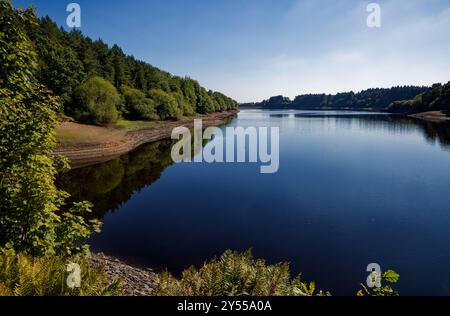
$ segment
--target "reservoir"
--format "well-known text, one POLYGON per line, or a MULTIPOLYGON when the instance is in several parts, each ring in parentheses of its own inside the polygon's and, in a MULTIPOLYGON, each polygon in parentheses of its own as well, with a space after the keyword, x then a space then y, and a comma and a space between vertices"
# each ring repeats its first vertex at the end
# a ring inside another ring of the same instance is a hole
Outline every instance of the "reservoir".
POLYGON ((88 200, 94 203, 94 216, 104 222, 102 232, 90 240, 93 249, 158 271, 167 269, 176 275, 192 265, 201 266, 204 261, 220 255, 227 249, 243 251, 251 248, 256 258, 265 258, 269 263, 290 262, 293 276, 302 273, 303 281, 316 281, 317 287, 337 295, 355 295, 367 278, 366 266, 377 262, 384 270, 393 269, 401 275, 400 283, 395 286, 401 295, 450 295, 450 124, 435 123, 378 113, 344 112, 244 110, 227 126, 256 127, 280 127, 279 171, 273 174, 260 174, 260 164, 244 163, 173 163, 170 155, 173 142, 169 140, 145 145, 113 161, 70 171, 59 178, 59 185, 71 194, 74 201, 88 200))

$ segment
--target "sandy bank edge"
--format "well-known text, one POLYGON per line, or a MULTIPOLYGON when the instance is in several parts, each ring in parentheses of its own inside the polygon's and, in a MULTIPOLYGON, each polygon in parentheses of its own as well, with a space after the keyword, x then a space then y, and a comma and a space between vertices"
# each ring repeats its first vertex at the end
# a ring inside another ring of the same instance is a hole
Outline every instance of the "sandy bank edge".
POLYGON ((450 121, 450 117, 445 114, 444 112, 440 111, 431 111, 429 112, 424 112, 411 115, 408 116, 410 117, 420 119, 431 122, 443 122, 450 121))

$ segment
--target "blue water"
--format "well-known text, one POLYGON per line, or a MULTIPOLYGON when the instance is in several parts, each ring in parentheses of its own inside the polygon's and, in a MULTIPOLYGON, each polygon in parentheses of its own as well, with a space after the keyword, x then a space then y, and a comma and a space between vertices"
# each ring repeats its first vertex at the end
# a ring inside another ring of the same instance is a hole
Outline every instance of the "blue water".
POLYGON ((271 263, 290 261, 293 275, 302 272, 304 281, 316 280, 318 288, 331 291, 335 295, 355 295, 367 278, 366 268, 369 263, 379 263, 383 269, 394 268, 402 277, 396 288, 403 295, 450 295, 450 177, 449 126, 375 114, 348 112, 313 112, 245 110, 229 126, 280 127, 280 168, 277 174, 260 174, 260 164, 216 164, 196 163, 170 164, 170 144, 162 143, 157 149, 147 146, 108 164, 76 170, 69 174, 72 192, 76 198, 86 198, 96 203, 104 223, 102 233, 91 240, 93 249, 157 269, 167 268, 175 274, 192 265, 198 265, 228 249, 243 251, 252 248, 255 256, 271 263))

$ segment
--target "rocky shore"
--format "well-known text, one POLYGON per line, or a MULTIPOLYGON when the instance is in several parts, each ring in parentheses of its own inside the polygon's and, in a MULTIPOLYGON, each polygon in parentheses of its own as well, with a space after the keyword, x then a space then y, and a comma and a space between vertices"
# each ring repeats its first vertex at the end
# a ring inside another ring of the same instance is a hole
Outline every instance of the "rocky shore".
POLYGON ((158 275, 150 269, 144 269, 133 267, 115 258, 109 257, 102 253, 91 254, 91 261, 94 267, 103 269, 107 274, 111 281, 115 279, 120 278, 122 281, 124 292, 124 296, 153 296, 159 281, 158 275))

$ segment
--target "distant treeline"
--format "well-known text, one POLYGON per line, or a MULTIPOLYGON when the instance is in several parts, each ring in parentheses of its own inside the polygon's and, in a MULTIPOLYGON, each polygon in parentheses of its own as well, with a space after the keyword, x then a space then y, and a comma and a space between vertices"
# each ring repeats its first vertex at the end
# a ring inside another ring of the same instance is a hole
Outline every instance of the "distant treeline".
POLYGON ((196 113, 206 113, 230 110, 237 108, 237 102, 219 92, 208 91, 193 79, 174 76, 124 53, 120 47, 116 45, 110 47, 100 39, 95 41, 75 30, 68 32, 58 26, 47 16, 27 26, 27 33, 34 45, 39 62, 37 76, 40 81, 52 90, 55 95, 61 97, 65 114, 73 117, 78 120, 87 121, 94 123, 108 123, 114 121, 120 116, 131 119, 177 119, 184 115, 192 115, 196 113))
POLYGON ((426 91, 409 100, 397 101, 392 104, 389 108, 390 112, 403 113, 414 113, 432 111, 450 111, 450 81, 444 85, 440 84, 436 84, 426 91))
POLYGON ((411 113, 429 110, 448 110, 450 102, 450 82, 446 85, 435 84, 432 88, 413 86, 400 86, 387 89, 369 89, 356 93, 352 92, 340 93, 334 95, 326 94, 309 94, 297 96, 294 100, 281 96, 276 96, 259 103, 253 103, 241 104, 242 107, 249 106, 271 109, 321 109, 344 110, 359 110, 382 111, 389 111, 401 113, 411 113))

